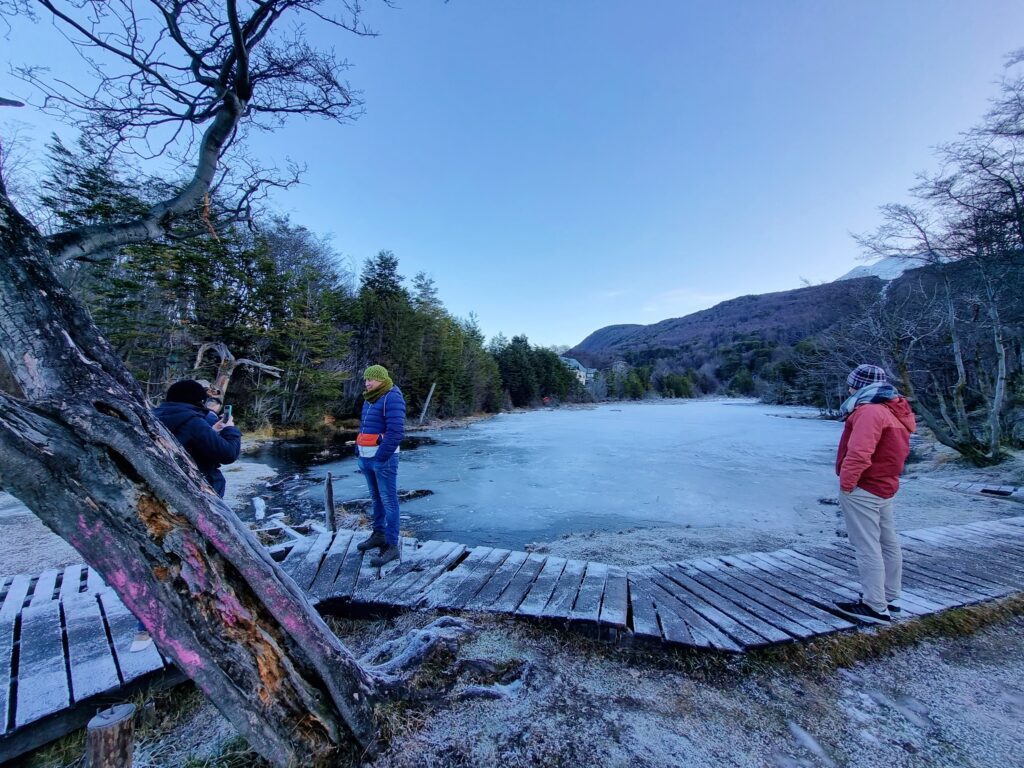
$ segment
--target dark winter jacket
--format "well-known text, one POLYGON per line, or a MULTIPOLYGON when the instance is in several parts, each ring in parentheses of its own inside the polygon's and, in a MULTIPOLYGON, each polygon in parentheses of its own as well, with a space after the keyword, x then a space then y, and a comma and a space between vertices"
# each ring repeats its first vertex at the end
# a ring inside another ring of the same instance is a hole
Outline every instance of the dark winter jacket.
POLYGON ((856 407, 847 419, 837 452, 836 469, 842 491, 848 493, 858 486, 875 495, 884 498, 893 498, 899 487, 899 478, 909 453, 909 437, 916 427, 916 420, 907 400, 901 396, 885 402, 864 404, 856 407))
POLYGON ((185 403, 165 402, 155 409, 154 413, 179 441, 195 462, 199 470, 203 474, 219 496, 223 497, 226 489, 226 480, 218 467, 232 463, 239 457, 241 445, 241 431, 233 426, 226 427, 218 433, 212 427, 207 418, 209 412, 206 408, 185 403))
POLYGON ((396 385, 385 395, 372 404, 364 400, 360 422, 360 432, 370 434, 382 434, 382 439, 375 456, 377 461, 384 462, 390 459, 397 449, 404 436, 406 405, 401 391, 396 385))

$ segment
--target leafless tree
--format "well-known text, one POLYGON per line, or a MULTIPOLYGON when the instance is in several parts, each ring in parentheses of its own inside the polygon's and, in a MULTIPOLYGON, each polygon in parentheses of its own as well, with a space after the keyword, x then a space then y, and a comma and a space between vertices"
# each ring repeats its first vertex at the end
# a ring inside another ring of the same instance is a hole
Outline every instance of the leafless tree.
MULTIPOLYGON (((910 378, 905 385, 913 389, 918 383, 915 407, 939 438, 978 464, 1000 461, 1005 431, 1004 425, 1014 364, 1013 344, 1021 342, 1007 311, 1018 306, 1024 287, 1024 130, 1024 76, 1005 79, 1001 93, 982 123, 939 150, 940 171, 922 176, 912 191, 916 204, 883 206, 883 223, 876 232, 858 239, 868 254, 912 258, 940 274, 945 308, 944 331, 949 337, 949 353, 945 361, 933 356, 930 364, 941 368, 951 363, 957 376, 945 392, 938 382, 943 378, 933 371, 923 380, 910 378), (988 336, 987 349, 971 344, 977 354, 969 359, 965 343, 983 326, 988 336), (970 400, 981 400, 984 417, 978 420, 967 406, 970 400)), ((1011 56, 1011 64, 1021 63, 1021 53, 1011 56)))

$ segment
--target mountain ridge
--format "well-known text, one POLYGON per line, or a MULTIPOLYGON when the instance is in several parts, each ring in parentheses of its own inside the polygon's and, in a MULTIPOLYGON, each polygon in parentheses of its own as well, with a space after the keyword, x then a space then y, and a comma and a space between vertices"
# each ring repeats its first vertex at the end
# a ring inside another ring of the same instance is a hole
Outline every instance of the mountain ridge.
POLYGON ((872 275, 863 277, 848 277, 824 284, 764 294, 751 294, 734 298, 682 317, 666 319, 649 325, 635 324, 618 324, 599 328, 565 353, 592 367, 603 367, 618 359, 644 352, 646 357, 656 357, 661 350, 665 357, 673 357, 684 348, 701 347, 708 351, 738 338, 754 336, 779 344, 790 345, 815 334, 856 312, 879 293, 888 280, 872 275))

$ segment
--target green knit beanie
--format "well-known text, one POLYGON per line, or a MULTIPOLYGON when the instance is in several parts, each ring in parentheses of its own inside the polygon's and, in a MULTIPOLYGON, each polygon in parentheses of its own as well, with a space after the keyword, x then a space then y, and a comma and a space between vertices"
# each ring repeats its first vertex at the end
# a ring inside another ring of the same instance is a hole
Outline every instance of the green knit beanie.
POLYGON ((387 369, 380 365, 375 364, 366 368, 363 375, 363 379, 369 379, 384 382, 388 381, 390 378, 387 369))

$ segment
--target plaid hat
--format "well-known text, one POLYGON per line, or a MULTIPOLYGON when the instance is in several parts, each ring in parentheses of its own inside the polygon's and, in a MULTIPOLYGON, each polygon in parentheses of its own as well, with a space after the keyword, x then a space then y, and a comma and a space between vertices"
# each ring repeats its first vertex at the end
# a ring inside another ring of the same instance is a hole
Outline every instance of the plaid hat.
POLYGON ((386 382, 389 378, 388 371, 383 366, 379 365, 372 365, 366 368, 363 374, 364 379, 386 382))
POLYGON ((887 382, 887 376, 885 371, 881 367, 868 364, 860 364, 849 375, 847 379, 848 386, 856 390, 858 390, 865 386, 875 383, 883 383, 887 382))

